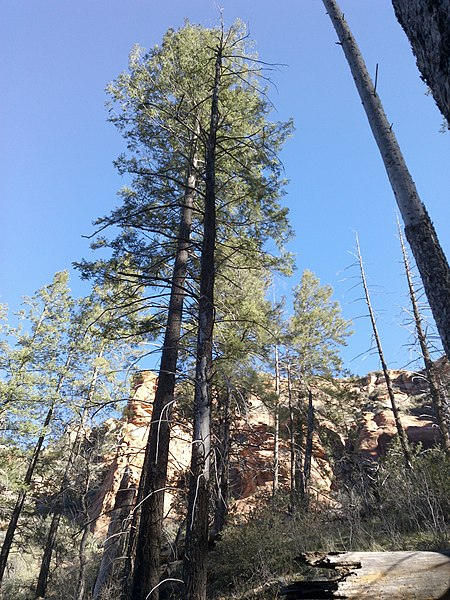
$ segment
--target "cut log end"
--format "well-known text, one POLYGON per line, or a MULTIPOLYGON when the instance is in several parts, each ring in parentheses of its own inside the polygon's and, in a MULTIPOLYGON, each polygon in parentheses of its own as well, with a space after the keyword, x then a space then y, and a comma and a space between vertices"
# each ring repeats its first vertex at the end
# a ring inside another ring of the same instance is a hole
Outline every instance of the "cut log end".
POLYGON ((281 595, 287 600, 314 600, 329 599, 372 600, 376 598, 380 600, 450 600, 450 551, 436 552, 355 552, 322 554, 318 553, 309 553, 301 555, 298 559, 299 563, 316 568, 333 570, 335 577, 328 579, 319 579, 315 581, 303 581, 290 584, 281 590, 281 595))

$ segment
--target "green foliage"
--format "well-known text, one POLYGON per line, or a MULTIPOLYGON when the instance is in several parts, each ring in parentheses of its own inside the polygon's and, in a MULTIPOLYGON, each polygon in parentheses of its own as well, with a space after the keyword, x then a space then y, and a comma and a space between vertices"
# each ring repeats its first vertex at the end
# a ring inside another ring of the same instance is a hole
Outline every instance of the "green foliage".
MULTIPOLYGON (((0 594, 0 600, 10 600, 14 598, 21 600, 30 600, 34 597, 35 585, 39 570, 39 562, 46 529, 46 520, 36 515, 29 515, 27 519, 28 528, 20 533, 18 543, 21 551, 11 553, 8 571, 8 576, 2 583, 0 594)), ((77 600, 77 590, 79 566, 77 552, 78 552, 79 526, 64 518, 60 524, 49 586, 46 600, 77 600)), ((87 590, 91 589, 94 582, 100 558, 100 553, 94 539, 91 535, 87 546, 87 553, 88 567, 86 576, 87 590)))
POLYGON ((437 548, 447 548, 450 542, 450 497, 448 492, 450 488, 450 456, 438 448, 416 453, 412 460, 413 470, 411 474, 405 473, 401 455, 395 445, 390 450, 385 460, 381 463, 379 476, 380 486, 380 513, 383 525, 390 537, 398 543, 407 540, 406 545, 412 544, 413 549, 418 542, 422 549, 437 548))
MULTIPOLYGON (((205 191, 205 167, 206 143, 210 122, 209 106, 214 73, 215 51, 222 33, 220 28, 209 29, 187 22, 183 28, 166 32, 161 45, 147 51, 135 46, 130 56, 128 71, 121 74, 108 88, 111 100, 110 117, 127 142, 127 152, 116 161, 119 172, 130 175, 130 183, 120 191, 121 205, 108 216, 98 220, 99 232, 93 247, 109 248, 111 258, 79 264, 84 275, 101 281, 121 279, 128 290, 130 302, 134 302, 134 289, 145 287, 145 305, 153 316, 153 332, 158 333, 159 318, 165 314, 172 276, 171 270, 178 243, 177 232, 189 175, 194 177, 194 211, 185 304, 185 339, 189 348, 190 335, 194 335, 200 248, 202 240, 203 198, 205 191), (108 240, 99 233, 114 224, 120 231, 114 239, 108 240)), ((280 203, 285 183, 277 154, 292 130, 292 123, 272 123, 269 118, 272 108, 266 97, 264 72, 249 41, 243 24, 237 21, 226 31, 219 100, 220 120, 217 133, 216 182, 217 241, 216 258, 218 321, 225 324, 234 321, 237 331, 229 346, 235 352, 254 335, 254 311, 240 287, 241 282, 248 289, 247 279, 253 278, 254 289, 266 289, 267 269, 289 272, 293 259, 281 248, 291 234, 286 211, 280 203), (247 304, 236 314, 237 301, 247 304), (253 330, 247 336, 245 318, 253 330), (277 257, 273 251, 278 246, 277 257)), ((224 335, 219 335, 218 344, 223 345, 224 335)))
POLYGON ((333 289, 327 285, 321 286, 319 280, 311 271, 305 270, 302 276, 301 283, 294 288, 294 312, 288 322, 286 335, 288 348, 287 353, 295 374, 303 379, 313 376, 327 376, 334 375, 340 372, 342 368, 342 363, 339 353, 342 346, 346 345, 346 339, 351 334, 350 323, 342 318, 339 303, 332 300, 333 289))
POLYGON ((210 557, 210 598, 247 598, 248 591, 293 572, 303 574, 294 558, 303 552, 322 551, 439 550, 447 548, 450 542, 450 502, 448 494, 450 483, 450 458, 438 448, 424 452, 418 451, 413 458, 413 474, 405 474, 402 454, 394 445, 380 465, 377 480, 365 476, 363 466, 359 477, 355 471, 353 484, 344 486, 335 492, 335 504, 317 504, 308 510, 300 505, 294 513, 289 508, 289 495, 281 491, 274 499, 261 498, 255 511, 247 516, 238 516, 228 525, 210 557))
POLYGON ((2 397, 0 407, 3 419, 2 436, 4 442, 21 446, 29 447, 40 433, 47 413, 57 403, 59 395, 68 379, 72 377, 70 358, 69 330, 71 314, 74 305, 68 286, 68 272, 61 272, 56 274, 51 284, 38 290, 34 296, 23 301, 26 307, 19 314, 19 325, 14 328, 8 327, 5 333, 3 349, 2 397))
POLYGON ((286 515, 270 506, 252 514, 246 521, 240 520, 225 529, 223 536, 211 554, 209 560, 211 576, 210 591, 212 598, 219 597, 226 591, 232 593, 238 590, 243 591, 257 587, 261 582, 268 581, 279 575, 286 573, 293 567, 293 558, 291 545, 286 537, 286 515))

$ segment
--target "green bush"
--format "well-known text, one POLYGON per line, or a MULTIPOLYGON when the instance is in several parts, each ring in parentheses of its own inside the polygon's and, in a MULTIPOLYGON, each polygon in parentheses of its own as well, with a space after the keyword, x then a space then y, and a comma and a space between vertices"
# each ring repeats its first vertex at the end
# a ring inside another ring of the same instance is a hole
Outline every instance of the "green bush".
POLYGON ((430 549, 448 547, 450 530, 450 456, 436 448, 422 452, 417 452, 412 461, 413 469, 412 474, 406 471, 401 456, 393 449, 381 464, 379 474, 380 514, 383 528, 394 538, 407 545, 425 546, 430 549))

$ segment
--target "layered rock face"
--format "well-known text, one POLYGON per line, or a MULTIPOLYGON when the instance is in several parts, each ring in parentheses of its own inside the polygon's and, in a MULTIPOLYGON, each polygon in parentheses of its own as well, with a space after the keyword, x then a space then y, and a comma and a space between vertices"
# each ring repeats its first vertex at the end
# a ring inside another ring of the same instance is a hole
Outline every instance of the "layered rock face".
MULTIPOLYGON (((354 404, 358 405, 359 417, 351 417, 344 428, 325 415, 329 398, 323 390, 316 389, 315 398, 316 412, 310 487, 312 496, 323 501, 329 499, 336 473, 336 464, 350 455, 360 462, 375 461, 386 452, 389 443, 397 433, 384 380, 381 371, 351 382, 343 381, 337 384, 352 392, 354 404)), ((126 412, 126 420, 118 424, 119 438, 115 455, 109 458, 110 466, 101 490, 97 496, 92 516, 95 521, 95 531, 101 536, 105 535, 114 501, 125 472, 129 473, 128 486, 137 488, 143 463, 157 377, 151 372, 144 371, 135 376, 132 394, 126 412)), ((232 430, 232 449, 230 465, 230 491, 237 511, 249 510, 256 493, 271 492, 273 479, 273 414, 261 401, 252 398, 248 403, 246 417, 235 420, 232 430)), ((440 435, 426 394, 428 386, 423 374, 404 371, 390 371, 403 426, 411 443, 419 443, 426 449, 439 442, 440 435)), ((191 447, 191 432, 189 424, 174 416, 171 431, 171 451, 168 486, 165 498, 166 515, 175 517, 180 508, 180 491, 184 485, 184 476, 189 468, 191 447)), ((279 478, 281 488, 289 486, 290 458, 289 436, 284 424, 280 432, 279 478)), ((450 369, 448 362, 442 360, 438 370, 448 377, 450 369)))
MULTIPOLYGON (((425 450, 440 442, 440 431, 436 423, 431 406, 427 397, 428 385, 423 373, 419 373, 404 371, 390 371, 397 404, 401 415, 400 419, 410 444, 421 444, 425 450)), ((359 427, 359 434, 356 444, 356 449, 362 457, 374 460, 385 454, 389 443, 396 435, 396 428, 383 375, 380 371, 367 375, 365 385, 368 397, 376 406, 364 412, 359 427)), ((448 371, 448 361, 441 361, 438 365, 440 371, 444 376, 448 371)))
MULTIPOLYGON (((102 486, 94 502, 91 515, 94 525, 94 531, 101 536, 105 535, 108 527, 109 519, 121 482, 126 471, 130 473, 128 480, 128 486, 137 490, 144 459, 157 380, 156 375, 150 371, 141 371, 133 380, 132 393, 125 412, 127 418, 119 426, 117 449, 113 457, 104 459, 110 461, 110 466, 102 486)), ((191 434, 189 430, 175 423, 172 427, 172 437, 171 450, 173 457, 169 464, 169 481, 175 479, 178 473, 187 470, 190 460, 190 450, 191 434)), ((165 509, 166 515, 170 513, 172 498, 169 490, 165 497, 165 509)))

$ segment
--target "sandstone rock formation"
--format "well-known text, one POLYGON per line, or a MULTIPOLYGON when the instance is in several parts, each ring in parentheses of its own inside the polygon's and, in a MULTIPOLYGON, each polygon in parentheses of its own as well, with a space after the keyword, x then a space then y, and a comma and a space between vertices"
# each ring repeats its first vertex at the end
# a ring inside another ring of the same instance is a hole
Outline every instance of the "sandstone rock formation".
MULTIPOLYGON (((326 416, 327 392, 317 393, 316 430, 314 434, 311 476, 311 493, 321 501, 329 499, 337 471, 336 464, 352 454, 361 461, 374 461, 384 454, 390 441, 397 434, 382 373, 376 372, 352 382, 350 387, 361 412, 359 418, 351 417, 346 424, 346 430, 342 430, 326 416)), ((131 398, 126 409, 126 420, 119 424, 117 451, 110 459, 110 467, 94 506, 92 517, 95 521, 95 530, 100 537, 105 535, 114 500, 126 469, 131 473, 129 485, 137 487, 142 466, 156 383, 156 376, 151 371, 144 371, 135 377, 131 398)), ((233 446, 230 469, 230 490, 238 511, 247 511, 256 492, 271 492, 273 475, 273 415, 261 401, 252 398, 248 403, 247 415, 235 421, 232 433, 233 446)), ((427 383, 422 373, 391 371, 396 398, 401 414, 401 419, 410 442, 419 443, 427 449, 439 441, 439 431, 426 395, 427 383)), ((171 433, 171 457, 169 467, 169 488, 165 498, 167 516, 177 509, 175 498, 179 503, 185 474, 190 463, 191 432, 188 424, 174 418, 171 433)), ((280 439, 280 485, 289 486, 289 445, 287 432, 280 439)), ((450 369, 448 362, 443 360, 439 370, 447 376, 450 369)), ((348 387, 348 382, 342 381, 339 385, 348 387)))

